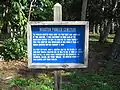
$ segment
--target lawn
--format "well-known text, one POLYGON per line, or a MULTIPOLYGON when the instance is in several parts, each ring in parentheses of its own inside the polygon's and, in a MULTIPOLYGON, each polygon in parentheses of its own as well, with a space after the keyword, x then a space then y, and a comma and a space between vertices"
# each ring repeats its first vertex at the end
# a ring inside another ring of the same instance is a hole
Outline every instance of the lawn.
MULTIPOLYGON (((62 90, 114 90, 120 90, 120 82, 119 75, 116 75, 108 73, 108 71, 106 67, 107 63, 106 57, 107 51, 108 53, 109 46, 113 40, 114 35, 109 35, 108 40, 108 42, 104 44, 100 44, 98 41, 99 37, 100 36, 96 34, 94 35, 90 35, 89 42, 89 63, 88 68, 84 69, 74 69, 62 70, 60 71, 62 76, 62 90)), ((52 70, 29 70, 27 67, 27 61, 28 60, 24 59, 20 61, 19 60, 6 62, 0 62, 0 90, 10 90, 14 88, 14 90, 53 90, 54 86, 54 75, 52 70), (10 78, 12 79, 9 79, 10 78)))

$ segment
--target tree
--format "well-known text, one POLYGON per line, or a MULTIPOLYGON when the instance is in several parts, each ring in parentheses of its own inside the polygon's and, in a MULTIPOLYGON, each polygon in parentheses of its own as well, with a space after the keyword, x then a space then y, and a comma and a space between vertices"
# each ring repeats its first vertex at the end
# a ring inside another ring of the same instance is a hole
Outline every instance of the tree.
MULTIPOLYGON (((70 21, 68 20, 72 21, 70 20, 79 21, 81 20, 82 3, 82 0, 61 0, 61 2, 63 9, 63 20, 65 20, 70 21)), ((84 1, 85 0, 83 0, 83 1, 84 1)))
POLYGON ((105 3, 105 4, 104 8, 105 6, 104 11, 104 15, 105 19, 104 26, 105 24, 104 29, 104 30, 100 32, 100 37, 99 41, 103 43, 107 41, 107 38, 110 32, 112 25, 113 21, 116 22, 115 19, 116 19, 115 15, 117 15, 115 13, 117 8, 116 8, 118 4, 118 1, 120 0, 113 0, 115 1, 109 0, 107 0, 105 3))
POLYGON ((88 12, 88 17, 87 17, 90 22, 90 26, 92 27, 89 29, 95 33, 101 32, 100 33, 100 37, 99 39, 100 43, 103 43, 107 41, 107 38, 111 30, 112 27, 113 29, 113 27, 112 23, 117 23, 116 16, 115 12, 116 12, 117 7, 118 3, 119 0, 90 0, 88 3, 88 9, 87 14, 88 12), (100 26, 99 30, 96 30, 99 25, 99 28, 100 26), (96 29, 94 29, 95 27, 96 29))
MULTIPOLYGON (((8 11, 6 15, 5 13, 6 21, 7 25, 5 27, 9 26, 10 28, 11 34, 11 38, 8 39, 4 41, 3 47, 4 49, 2 54, 5 58, 9 59, 13 59, 24 58, 22 57, 26 56, 26 47, 27 45, 26 40, 27 42, 26 35, 26 28, 28 27, 26 27, 28 19, 28 15, 30 16, 29 12, 30 8, 29 9, 31 1, 26 0, 11 0, 10 2, 10 6, 8 7, 8 11)), ((37 1, 35 0, 33 3, 33 5, 31 9, 31 15, 30 20, 52 20, 53 17, 52 16, 53 12, 52 11, 53 4, 52 1, 46 0, 37 0, 37 1)))
POLYGON ((115 34, 115 37, 113 42, 112 47, 110 54, 110 60, 114 60, 112 61, 120 63, 120 3, 119 1, 116 7, 116 12, 115 13, 116 17, 115 15, 117 22, 118 20, 118 24, 119 24, 117 28, 117 30, 115 34))

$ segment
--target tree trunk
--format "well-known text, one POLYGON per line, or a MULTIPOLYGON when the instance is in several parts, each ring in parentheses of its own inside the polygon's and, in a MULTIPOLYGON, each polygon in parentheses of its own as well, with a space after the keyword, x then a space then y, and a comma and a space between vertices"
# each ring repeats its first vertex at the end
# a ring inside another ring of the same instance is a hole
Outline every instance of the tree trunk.
POLYGON ((111 48, 111 51, 108 52, 110 52, 108 58, 109 56, 108 61, 109 59, 107 66, 108 71, 107 69, 108 73, 111 73, 115 75, 115 74, 119 75, 118 74, 120 75, 120 27, 119 30, 118 28, 115 36, 114 41, 111 48), (111 71, 112 69, 112 73, 111 71))
POLYGON ((110 32, 111 24, 112 23, 111 20, 108 20, 106 23, 105 21, 104 28, 103 30, 100 30, 100 35, 99 42, 101 43, 105 43, 107 40, 107 38, 110 32))
POLYGON ((30 17, 32 5, 34 1, 35 0, 32 0, 30 4, 29 10, 28 21, 30 21, 30 17))
POLYGON ((105 24, 104 23, 106 22, 102 23, 101 22, 100 29, 100 33, 99 42, 102 42, 104 35, 103 31, 104 33, 105 24))
POLYGON ((115 24, 116 23, 112 22, 111 27, 110 34, 114 34, 115 32, 115 24))
POLYGON ((93 29, 93 34, 97 33, 95 31, 95 24, 94 22, 93 29))
POLYGON ((119 27, 116 32, 116 33, 113 43, 112 50, 111 54, 112 53, 110 57, 111 57, 111 59, 117 62, 120 62, 120 27, 119 27))
POLYGON ((87 4, 88 0, 83 0, 82 9, 81 16, 81 20, 84 21, 86 20, 86 16, 87 4))
POLYGON ((91 33, 93 33, 93 29, 94 23, 90 23, 90 28, 89 28, 91 33))
POLYGON ((98 35, 99 33, 99 24, 95 24, 95 31, 98 35))

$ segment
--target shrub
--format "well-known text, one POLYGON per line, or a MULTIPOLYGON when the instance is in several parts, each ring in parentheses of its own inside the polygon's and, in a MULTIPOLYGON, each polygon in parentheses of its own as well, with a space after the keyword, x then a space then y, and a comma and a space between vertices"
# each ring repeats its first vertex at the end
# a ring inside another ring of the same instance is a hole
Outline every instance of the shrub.
POLYGON ((3 51, 2 55, 3 55, 5 59, 20 59, 26 56, 26 45, 23 38, 15 38, 17 39, 13 38, 15 39, 11 38, 6 40, 5 40, 3 44, 3 51))

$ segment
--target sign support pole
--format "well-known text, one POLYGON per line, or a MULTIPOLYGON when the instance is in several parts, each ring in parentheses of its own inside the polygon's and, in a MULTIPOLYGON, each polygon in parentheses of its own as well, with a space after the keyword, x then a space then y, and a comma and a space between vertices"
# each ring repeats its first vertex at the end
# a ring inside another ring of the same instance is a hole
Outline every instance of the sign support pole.
MULTIPOLYGON (((54 21, 58 22, 62 21, 62 6, 58 3, 57 2, 54 6, 54 21)), ((55 85, 54 90, 61 90, 62 78, 60 71, 56 71, 58 70, 54 71, 55 83, 55 85)))

